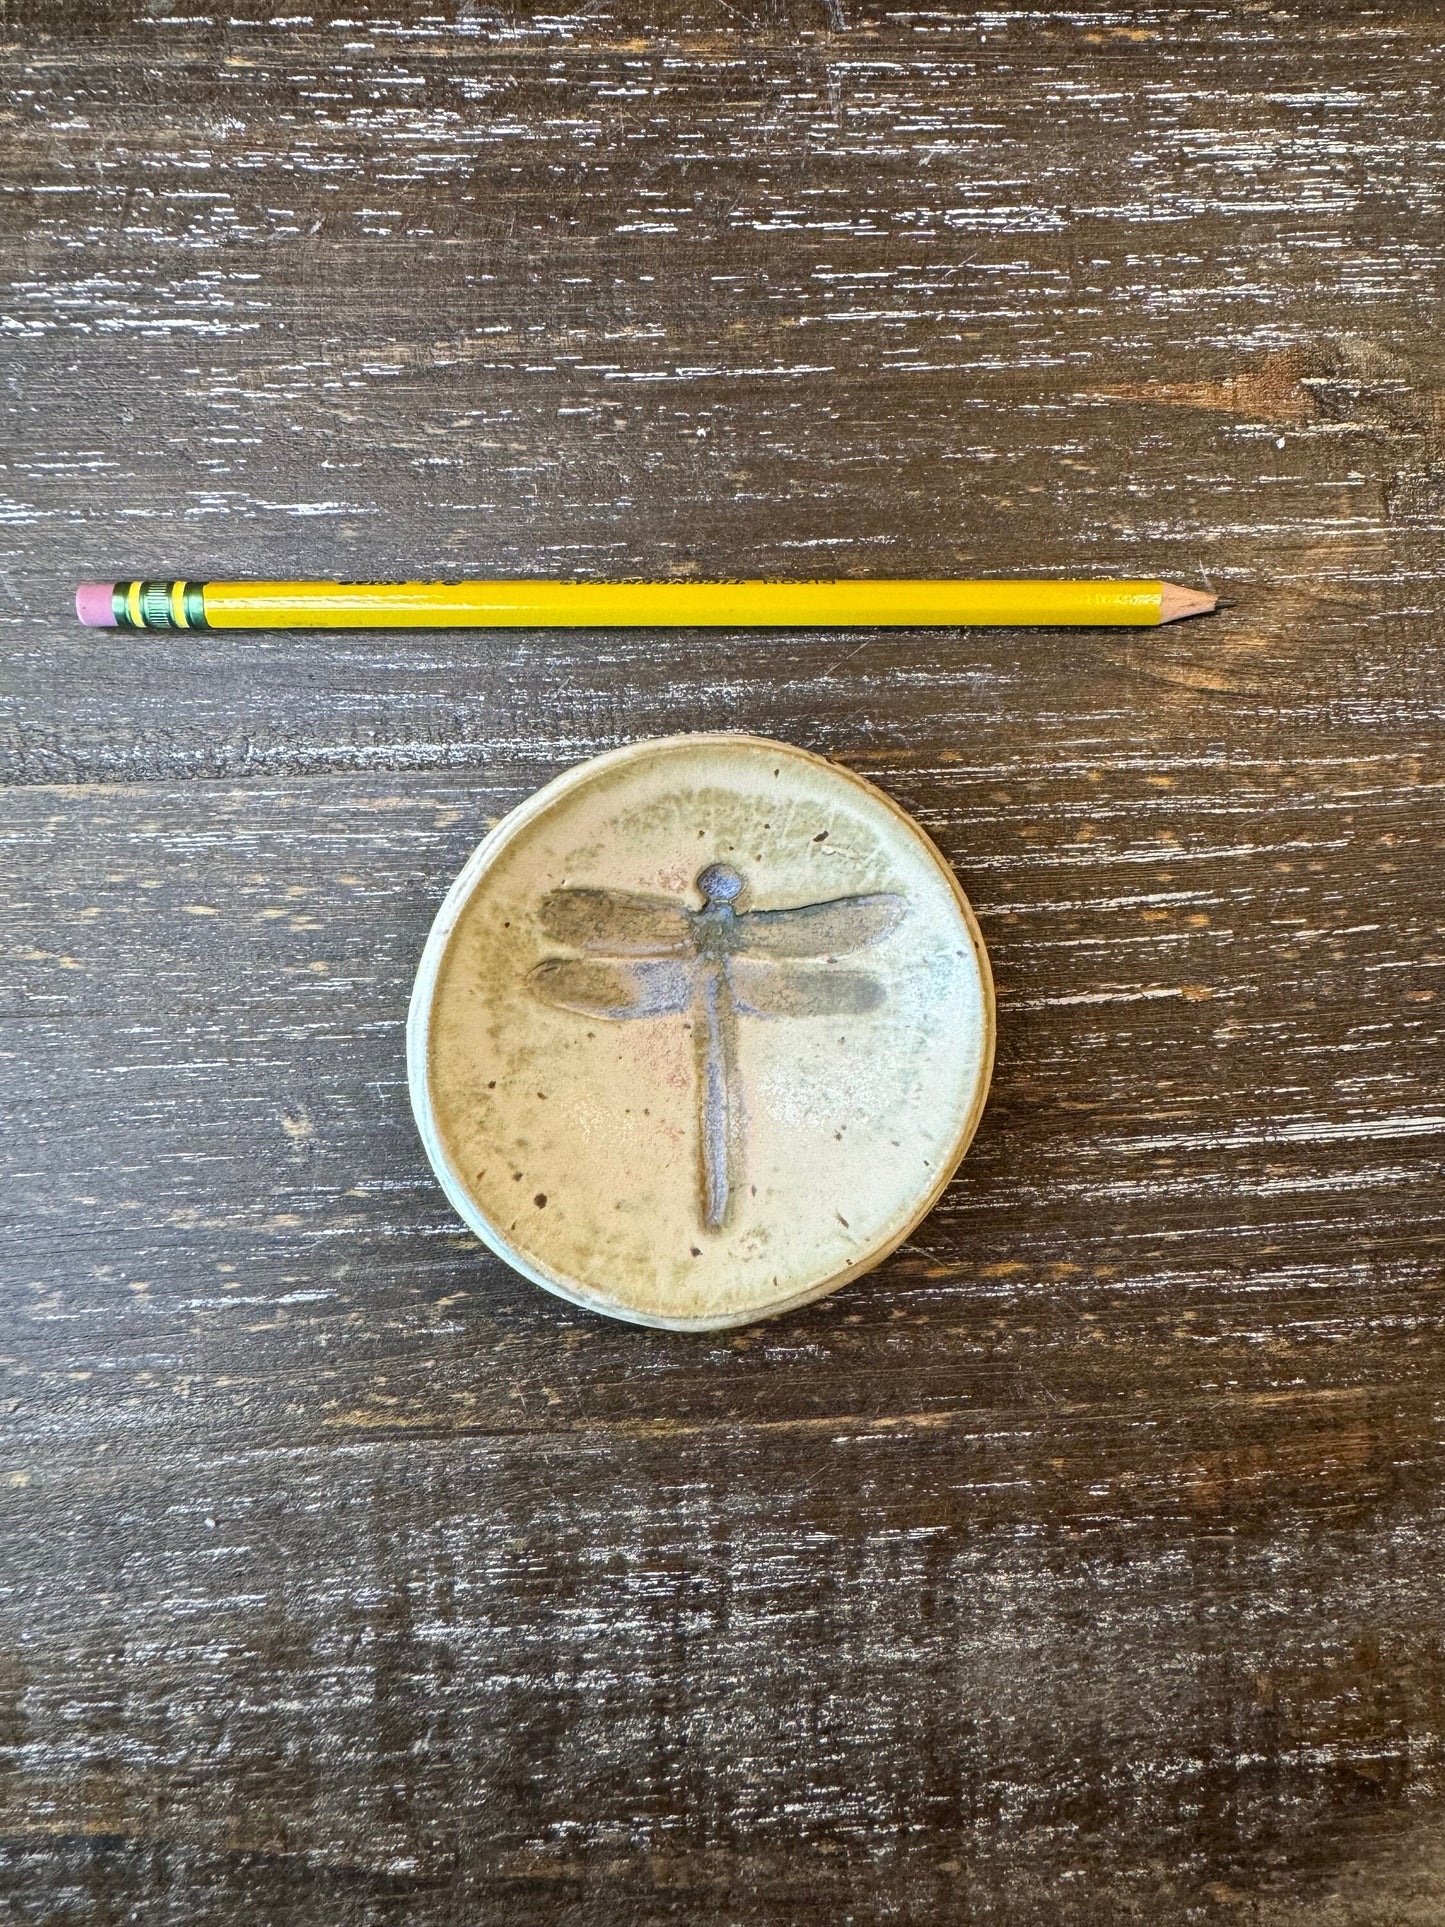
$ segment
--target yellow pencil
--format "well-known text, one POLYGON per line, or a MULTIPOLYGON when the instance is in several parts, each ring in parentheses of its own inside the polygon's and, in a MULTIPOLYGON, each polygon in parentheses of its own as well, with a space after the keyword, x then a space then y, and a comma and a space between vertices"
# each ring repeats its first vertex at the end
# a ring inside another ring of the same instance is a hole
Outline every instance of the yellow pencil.
POLYGON ((312 628, 394 628, 1008 626, 1151 626, 1213 611, 1217 598, 1160 580, 1044 580, 880 580, 647 583, 636 582, 468 581, 455 583, 219 582, 141 580, 80 585, 76 600, 78 618, 89 626, 149 630, 312 628))

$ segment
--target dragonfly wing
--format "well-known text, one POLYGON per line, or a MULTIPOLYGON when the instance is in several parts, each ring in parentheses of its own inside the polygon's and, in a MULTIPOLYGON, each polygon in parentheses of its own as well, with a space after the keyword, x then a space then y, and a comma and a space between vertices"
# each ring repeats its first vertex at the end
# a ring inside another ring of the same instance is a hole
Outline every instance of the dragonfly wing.
POLYGON ((738 917, 737 950, 763 956, 816 957, 838 955, 873 944, 893 930, 904 915, 905 901, 895 894, 881 893, 846 897, 778 910, 747 912, 738 917))
POLYGON ((863 970, 790 968, 766 961, 737 958, 731 963, 730 976, 734 1003, 742 1014, 775 1017, 858 1015, 877 1009, 885 1000, 886 992, 882 980, 863 970))
POLYGON ((543 935, 570 948, 616 956, 649 956, 687 953, 692 947, 691 928, 685 908, 667 899, 601 889, 580 887, 554 890, 543 897, 538 914, 543 935))
POLYGON ((527 976, 532 992, 555 1006, 603 1019, 621 1019, 657 1016, 685 1011, 691 1002, 691 976, 684 963, 670 959, 605 960, 577 959, 551 959, 538 964, 527 976))

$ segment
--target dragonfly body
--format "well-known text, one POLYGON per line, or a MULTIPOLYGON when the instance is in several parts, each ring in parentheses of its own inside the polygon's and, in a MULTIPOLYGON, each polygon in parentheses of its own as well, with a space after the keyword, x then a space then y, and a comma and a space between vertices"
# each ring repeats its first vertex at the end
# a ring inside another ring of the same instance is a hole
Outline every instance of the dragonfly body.
POLYGON ((741 1129, 740 1086, 736 1060, 737 1010, 733 991, 731 962, 738 935, 738 916, 733 904, 743 885, 740 875, 726 866, 712 865, 702 872, 697 883, 705 898, 704 909, 690 913, 697 958, 693 1007, 693 1032, 697 1047, 700 1172, 704 1225, 715 1230, 724 1223, 737 1178, 741 1129))
POLYGON ((725 1224, 739 1184, 743 1119, 737 1047, 739 1018, 857 1014, 877 1007, 885 993, 878 978, 863 971, 797 968, 803 960, 824 960, 881 940, 902 917, 902 899, 885 893, 844 897, 772 911, 739 912, 735 905, 746 883, 736 868, 715 862, 695 880, 704 905, 695 910, 672 900, 590 888, 561 888, 544 897, 539 918, 545 935, 584 953, 581 958, 550 958, 535 967, 528 978, 536 994, 563 1008, 610 1020, 689 1013, 697 1057, 700 1202, 703 1224, 714 1231, 725 1224))

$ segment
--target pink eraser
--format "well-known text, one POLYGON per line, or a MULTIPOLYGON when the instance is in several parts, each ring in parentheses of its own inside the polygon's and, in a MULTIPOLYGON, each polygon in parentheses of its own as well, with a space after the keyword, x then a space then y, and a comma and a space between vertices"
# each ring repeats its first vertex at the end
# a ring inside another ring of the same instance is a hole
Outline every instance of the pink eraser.
POLYGON ((112 583, 89 582, 80 584, 76 592, 76 614, 83 625, 94 627, 117 627, 112 600, 112 583))

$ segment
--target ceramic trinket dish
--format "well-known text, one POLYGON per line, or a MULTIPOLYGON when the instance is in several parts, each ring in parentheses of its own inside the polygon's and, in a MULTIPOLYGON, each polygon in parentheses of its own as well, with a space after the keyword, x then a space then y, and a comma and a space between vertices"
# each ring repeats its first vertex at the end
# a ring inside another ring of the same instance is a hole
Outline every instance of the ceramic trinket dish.
POLYGON ((879 1263, 930 1210, 966 1149, 983 1106, 992 1061, 995 1011, 985 948, 968 903, 939 851, 906 813, 867 781, 807 751, 732 733, 638 742, 568 770, 509 814, 474 852, 440 909, 418 971, 407 1031, 411 1102, 431 1163, 458 1213, 493 1250, 534 1282, 588 1308, 650 1326, 704 1330, 746 1323, 822 1296, 879 1263))

